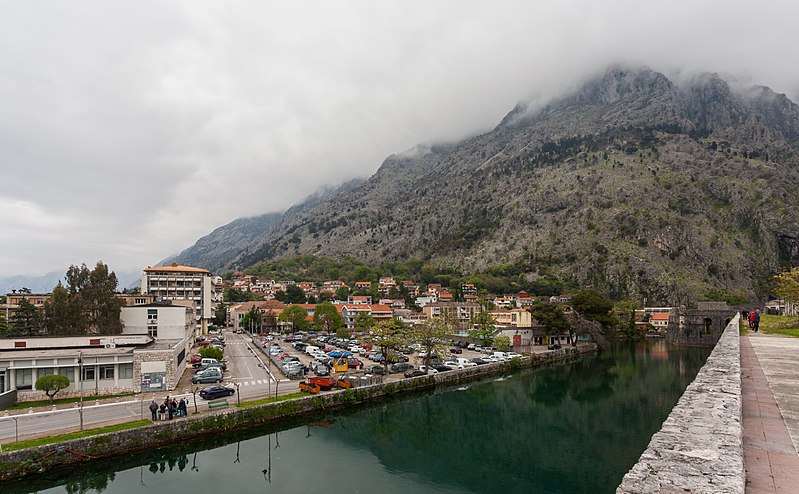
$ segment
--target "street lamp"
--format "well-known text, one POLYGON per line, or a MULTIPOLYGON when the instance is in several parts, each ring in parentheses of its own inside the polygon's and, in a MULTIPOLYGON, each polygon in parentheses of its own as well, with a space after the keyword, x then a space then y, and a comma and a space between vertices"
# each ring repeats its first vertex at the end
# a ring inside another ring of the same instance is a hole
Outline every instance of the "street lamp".
POLYGON ((83 367, 82 350, 79 353, 79 358, 78 362, 79 366, 79 377, 80 389, 79 408, 80 428, 81 432, 84 428, 83 411, 83 367))

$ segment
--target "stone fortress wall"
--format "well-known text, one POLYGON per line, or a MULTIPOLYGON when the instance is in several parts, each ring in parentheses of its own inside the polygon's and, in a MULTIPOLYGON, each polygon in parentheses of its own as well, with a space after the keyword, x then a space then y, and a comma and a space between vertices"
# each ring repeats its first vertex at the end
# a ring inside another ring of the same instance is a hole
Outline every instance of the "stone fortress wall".
POLYGON ((671 492, 722 492, 728 494, 744 494, 746 477, 744 464, 739 320, 737 314, 727 324, 713 351, 693 382, 688 387, 658 432, 654 434, 647 448, 624 478, 616 494, 643 494, 671 492))

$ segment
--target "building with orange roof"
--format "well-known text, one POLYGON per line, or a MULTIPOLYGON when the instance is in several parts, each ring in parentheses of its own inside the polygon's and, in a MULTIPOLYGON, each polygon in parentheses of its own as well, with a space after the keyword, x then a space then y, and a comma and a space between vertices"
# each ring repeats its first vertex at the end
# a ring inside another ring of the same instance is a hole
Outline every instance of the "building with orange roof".
POLYGON ((169 266, 145 267, 141 280, 141 294, 153 294, 156 301, 193 301, 196 305, 197 318, 201 325, 202 334, 207 334, 208 321, 213 317, 212 302, 212 280, 211 273, 207 270, 200 268, 178 265, 174 263, 169 266))

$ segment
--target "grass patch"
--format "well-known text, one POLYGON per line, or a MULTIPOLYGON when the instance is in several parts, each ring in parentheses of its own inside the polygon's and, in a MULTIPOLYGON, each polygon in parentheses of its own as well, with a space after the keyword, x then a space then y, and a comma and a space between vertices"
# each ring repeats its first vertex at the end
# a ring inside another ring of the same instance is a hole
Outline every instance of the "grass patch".
POLYGON ((777 334, 792 337, 799 337, 799 317, 785 316, 762 314, 761 316, 759 328, 763 333, 772 334, 777 334))
POLYGON ((253 401, 243 402, 238 406, 241 408, 246 408, 272 403, 278 402, 301 397, 309 395, 301 392, 291 394, 268 398, 253 401))
MULTIPOLYGON (((30 407, 50 406, 51 405, 49 400, 40 400, 38 401, 19 402, 7 407, 0 408, 0 410, 5 410, 26 409, 30 407)), ((123 394, 91 396, 87 395, 84 396, 83 401, 86 403, 98 400, 113 398, 118 398, 134 396, 136 393, 125 393, 123 394)), ((80 401, 80 397, 71 397, 73 398, 56 399, 52 404, 59 405, 73 403, 77 403, 80 401)))
POLYGON ((149 420, 138 420, 119 424, 58 435, 22 441, 15 443, 2 444, 2 451, 12 451, 49 444, 97 435, 107 433, 136 428, 152 424, 153 422, 149 420))

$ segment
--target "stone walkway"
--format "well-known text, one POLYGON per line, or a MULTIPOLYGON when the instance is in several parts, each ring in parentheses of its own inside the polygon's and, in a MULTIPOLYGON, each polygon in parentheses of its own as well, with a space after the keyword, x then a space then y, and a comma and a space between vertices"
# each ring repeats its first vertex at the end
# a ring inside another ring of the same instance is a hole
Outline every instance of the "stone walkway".
POLYGON ((770 493, 799 493, 799 457, 795 441, 799 436, 799 347, 799 339, 751 333, 741 338, 741 360, 744 440, 744 458, 746 469, 746 492, 751 494, 770 493))

